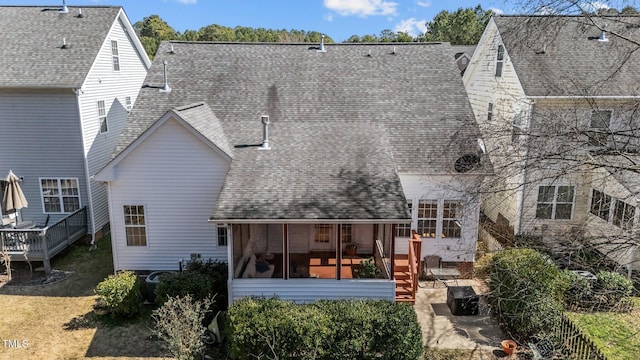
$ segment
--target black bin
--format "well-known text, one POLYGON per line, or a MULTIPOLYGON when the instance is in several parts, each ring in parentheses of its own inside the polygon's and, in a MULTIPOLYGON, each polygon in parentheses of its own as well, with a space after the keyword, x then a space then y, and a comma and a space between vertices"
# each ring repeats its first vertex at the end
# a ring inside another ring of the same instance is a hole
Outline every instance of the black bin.
POLYGON ((452 286, 447 288, 447 304, 453 315, 478 315, 478 308, 479 298, 471 286, 452 286))

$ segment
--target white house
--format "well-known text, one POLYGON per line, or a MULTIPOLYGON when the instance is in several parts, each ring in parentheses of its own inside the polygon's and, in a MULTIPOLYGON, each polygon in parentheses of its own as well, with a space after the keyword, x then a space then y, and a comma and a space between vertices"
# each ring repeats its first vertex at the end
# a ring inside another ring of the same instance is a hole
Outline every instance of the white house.
MULTIPOLYGON (((43 225, 48 218, 50 226, 77 210, 87 207, 90 233, 99 236, 103 228, 109 224, 107 189, 105 184, 91 180, 91 176, 104 166, 112 153, 119 134, 134 103, 151 63, 122 7, 107 6, 59 7, 27 6, 0 6, 0 28, 4 29, 0 51, 0 174, 7 174, 11 170, 22 179, 21 185, 29 205, 19 211, 23 219, 43 225)), ((3 216, 11 216, 6 209, 0 209, 3 216)))
POLYGON ((497 176, 492 181, 489 194, 483 201, 482 212, 507 236, 519 235, 540 238, 550 244, 560 243, 571 246, 580 246, 590 243, 597 244, 600 251, 629 269, 638 268, 637 232, 640 213, 637 209, 640 192, 637 179, 639 140, 638 128, 639 82, 637 44, 640 18, 620 16, 587 17, 579 16, 496 16, 491 19, 474 53, 463 79, 476 118, 485 136, 486 145, 497 176))
POLYGON ((230 262, 229 300, 248 295, 276 296, 301 301, 328 298, 369 297, 413 301, 412 284, 419 274, 419 260, 428 255, 440 255, 444 266, 454 267, 469 277, 475 257, 479 204, 475 191, 490 168, 478 144, 479 133, 448 43, 375 45, 244 44, 168 42, 162 44, 134 109, 116 147, 112 161, 95 176, 109 185, 114 269, 147 270, 177 269, 181 259, 210 258, 230 262), (356 279, 361 261, 371 256, 384 276, 380 279, 356 279), (409 245, 412 228, 419 233, 423 241, 409 245), (407 260, 416 266, 411 273, 407 260))

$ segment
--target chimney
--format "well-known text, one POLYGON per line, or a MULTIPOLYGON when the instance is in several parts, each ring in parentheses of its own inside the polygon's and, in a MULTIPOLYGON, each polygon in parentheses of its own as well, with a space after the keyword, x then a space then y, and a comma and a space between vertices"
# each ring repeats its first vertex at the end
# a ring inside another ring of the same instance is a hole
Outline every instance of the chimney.
POLYGON ((66 7, 66 2, 67 1, 63 0, 63 5, 61 9, 59 10, 59 14, 60 13, 64 14, 69 13, 69 10, 67 6, 66 7))
POLYGON ((163 60, 164 76, 164 84, 162 88, 161 87, 160 92, 171 92, 171 88, 169 86, 168 81, 167 66, 168 64, 166 60, 164 62, 163 60))
POLYGON ((261 150, 270 150, 268 135, 268 127, 270 122, 269 117, 268 115, 262 115, 261 117, 261 121, 263 125, 263 141, 260 147, 258 148, 261 150))

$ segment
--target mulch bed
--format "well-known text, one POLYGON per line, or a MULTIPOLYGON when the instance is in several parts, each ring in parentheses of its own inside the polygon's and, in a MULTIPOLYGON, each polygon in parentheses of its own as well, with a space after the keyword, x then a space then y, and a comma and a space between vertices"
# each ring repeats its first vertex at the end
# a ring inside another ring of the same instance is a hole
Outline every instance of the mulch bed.
POLYGON ((47 276, 42 269, 35 270, 37 269, 34 265, 33 273, 26 262, 12 262, 11 266, 12 268, 12 277, 11 281, 8 281, 8 275, 4 266, 0 265, 0 287, 7 286, 31 286, 52 284, 63 280, 73 273, 72 272, 56 270, 55 269, 47 276))

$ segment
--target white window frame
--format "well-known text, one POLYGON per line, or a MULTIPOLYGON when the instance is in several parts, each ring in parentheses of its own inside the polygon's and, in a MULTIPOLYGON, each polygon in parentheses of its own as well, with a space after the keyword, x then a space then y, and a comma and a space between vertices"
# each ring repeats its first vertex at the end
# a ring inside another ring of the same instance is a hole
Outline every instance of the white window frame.
POLYGON ((354 224, 340 224, 340 240, 342 244, 354 244, 356 243, 355 238, 354 228, 354 224))
POLYGON ((113 71, 117 72, 121 71, 120 70, 119 51, 118 42, 117 40, 111 40, 111 47, 112 63, 112 67, 113 71))
POLYGON ((591 197, 589 205, 589 213, 594 216, 599 218, 607 222, 611 222, 612 211, 615 199, 611 196, 602 191, 596 189, 592 189, 591 193, 591 197), (597 203, 595 203, 596 199, 596 191, 599 198, 597 203), (604 200, 605 202, 601 201, 604 200))
POLYGON ((589 145, 591 146, 598 147, 607 146, 611 137, 611 126, 614 114, 613 109, 596 109, 591 111, 591 115, 589 119, 589 145), (608 123, 605 124, 603 120, 604 118, 603 116, 599 116, 596 120, 600 120, 605 126, 594 126, 594 116, 597 114, 601 114, 606 112, 608 115, 608 123))
POLYGON ((556 185, 542 185, 538 186, 538 191, 536 201, 536 207, 535 220, 572 220, 573 218, 576 200, 576 185, 561 184, 556 185), (572 195, 570 215, 569 218, 557 218, 557 209, 558 205, 565 205, 570 203, 563 201, 558 201, 559 189, 562 187, 568 187, 572 189, 572 195), (553 199, 550 201, 540 201, 540 190, 544 187, 554 188, 553 199), (549 218, 543 217, 539 217, 539 206, 551 206, 551 213, 549 218))
POLYGON ((130 112, 132 108, 132 101, 131 96, 126 96, 125 99, 125 107, 128 113, 129 112, 130 112))
POLYGON ((495 77, 501 78, 503 75, 504 68, 505 50, 504 46, 500 43, 497 48, 496 58, 495 77))
POLYGON ((216 224, 217 229, 216 231, 217 237, 217 241, 218 247, 227 247, 228 245, 229 235, 229 231, 226 225, 218 224, 217 226, 216 224))
POLYGON ((333 239, 334 233, 334 229, 332 224, 314 224, 313 239, 314 243, 323 244, 331 244, 333 239), (325 241, 323 237, 328 236, 325 241), (323 239, 319 238, 322 237, 323 239))
POLYGON ((124 234, 125 245, 128 247, 148 247, 148 238, 147 219, 148 215, 146 205, 138 203, 131 203, 122 205, 123 216, 124 234), (144 244, 136 244, 132 241, 131 245, 129 239, 128 229, 144 229, 144 235, 138 234, 131 234, 133 238, 138 237, 144 236, 144 244), (136 223, 127 224, 127 217, 128 215, 126 211, 128 207, 131 208, 142 208, 143 212, 142 217, 143 224, 140 224, 140 213, 136 211, 136 214, 130 214, 131 217, 136 219, 136 223))
POLYGON ((463 209, 463 205, 461 201, 451 200, 444 200, 442 208, 441 224, 442 222, 441 230, 442 238, 451 239, 457 239, 462 237, 462 227, 463 209), (456 227, 457 229, 458 235, 448 236, 450 235, 449 231, 456 232, 456 227), (445 210, 449 209, 449 216, 445 218, 445 210), (450 216, 451 212, 453 212, 453 216, 450 216))
POLYGON ((109 129, 107 115, 106 107, 106 103, 105 100, 97 100, 97 107, 98 119, 99 133, 102 134, 107 133, 109 129))
POLYGON ((491 121, 493 119, 494 107, 495 107, 493 102, 489 102, 487 108, 487 121, 491 121))
POLYGON ((441 216, 441 208, 440 201, 436 199, 419 199, 416 211, 416 230, 419 235, 423 238, 437 238, 440 230, 441 216), (432 232, 424 232, 428 228, 424 226, 420 226, 420 221, 425 222, 431 222, 435 221, 435 228, 431 229, 429 225, 429 229, 434 231, 432 232), (432 207, 426 208, 422 208, 421 204, 422 205, 435 205, 435 217, 429 216, 423 216, 426 215, 432 215, 433 209, 432 207), (432 214, 426 214, 427 211, 432 214))
POLYGON ((612 213, 612 223, 613 225, 625 230, 629 230, 633 228, 637 211, 636 212, 636 207, 627 202, 623 201, 619 199, 616 199, 615 204, 611 209, 612 213), (622 204, 622 213, 620 217, 618 216, 620 208, 620 204, 622 204), (631 216, 627 216, 630 212, 631 216))
POLYGON ((56 177, 40 177, 39 180, 40 196, 43 213, 48 214, 68 214, 76 211, 82 208, 82 204, 80 192, 80 184, 78 178, 56 177), (46 195, 45 196, 42 181, 55 181, 57 189, 57 194, 53 195, 46 195), (63 194, 62 181, 75 181, 76 194, 63 194), (47 211, 47 208, 45 198, 57 199, 59 206, 59 211, 47 211), (77 198, 78 202, 78 209, 68 210, 65 207, 65 198, 77 198))
POLYGON ((406 224, 396 224, 396 232, 395 236, 397 237, 406 238, 410 238, 412 233, 411 232, 412 229, 414 229, 413 224, 413 204, 412 200, 408 200, 407 204, 412 221, 412 223, 406 224))

